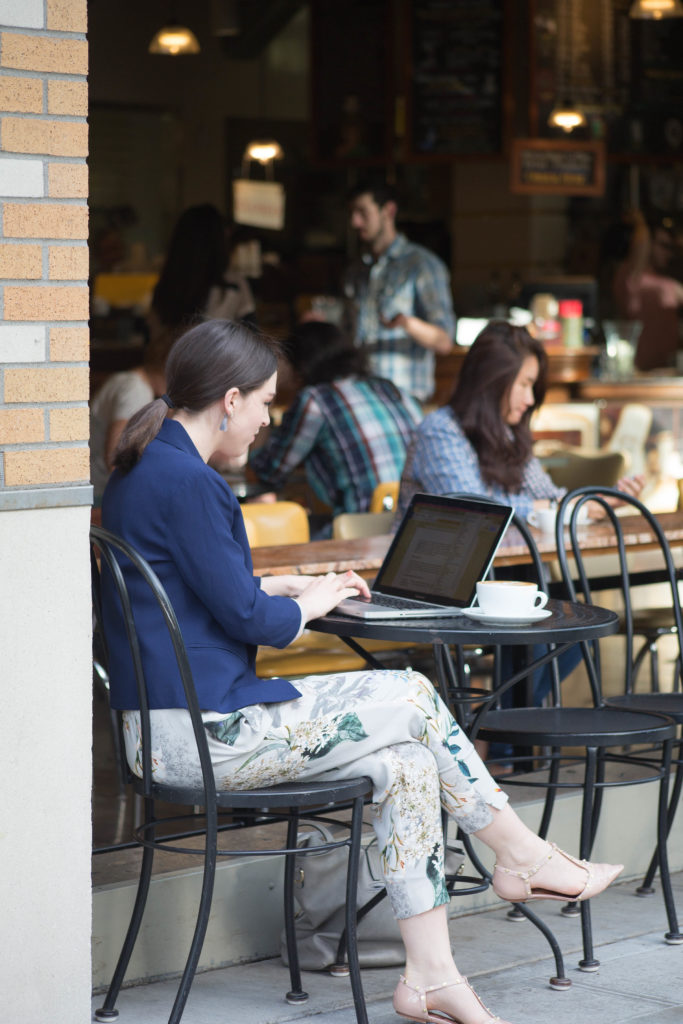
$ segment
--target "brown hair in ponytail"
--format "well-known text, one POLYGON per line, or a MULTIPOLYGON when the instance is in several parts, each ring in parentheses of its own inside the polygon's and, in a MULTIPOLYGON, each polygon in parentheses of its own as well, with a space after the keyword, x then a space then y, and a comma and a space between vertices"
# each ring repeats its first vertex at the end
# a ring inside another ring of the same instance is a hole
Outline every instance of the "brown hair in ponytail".
MULTIPOLYGON (((235 387, 245 395, 263 385, 277 370, 279 349, 274 341, 241 323, 224 320, 210 320, 196 326, 180 337, 172 347, 166 365, 166 393, 174 407, 198 414, 224 396, 227 391, 235 387)), ((129 472, 138 462, 147 446, 157 435, 168 411, 166 400, 159 398, 148 404, 132 416, 123 432, 114 455, 113 465, 123 473, 129 472)))

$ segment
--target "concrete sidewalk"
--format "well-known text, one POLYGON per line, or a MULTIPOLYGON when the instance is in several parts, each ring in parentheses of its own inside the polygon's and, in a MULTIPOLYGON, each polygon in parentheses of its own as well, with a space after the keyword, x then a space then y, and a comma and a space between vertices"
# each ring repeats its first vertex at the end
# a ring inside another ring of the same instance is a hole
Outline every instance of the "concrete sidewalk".
MULTIPOLYGON (((507 903, 495 909, 451 919, 452 942, 459 968, 468 976, 482 999, 495 1013, 516 1024, 683 1024, 683 945, 672 946, 665 944, 666 919, 660 894, 645 898, 635 896, 636 882, 628 881, 613 886, 593 902, 593 923, 599 971, 589 974, 577 970, 581 953, 580 920, 561 917, 559 902, 534 905, 553 930, 564 953, 566 971, 573 984, 568 991, 553 991, 547 983, 555 967, 545 940, 532 925, 507 920, 507 903)), ((196 977, 181 1024, 276 1024, 316 1017, 316 1024, 355 1024, 349 981, 324 974, 306 973, 303 981, 311 999, 301 1007, 289 1006, 283 997, 288 985, 288 972, 277 959, 206 972, 196 977)), ((163 981, 124 990, 119 997, 120 1024, 166 1024, 177 988, 176 981, 163 981)), ((394 969, 363 970, 363 980, 370 1024, 394 1024, 399 1021, 390 1003, 398 972, 394 969)), ((683 917, 683 872, 673 877, 679 917, 683 917)), ((102 995, 93 998, 93 1008, 102 1005, 102 995)))

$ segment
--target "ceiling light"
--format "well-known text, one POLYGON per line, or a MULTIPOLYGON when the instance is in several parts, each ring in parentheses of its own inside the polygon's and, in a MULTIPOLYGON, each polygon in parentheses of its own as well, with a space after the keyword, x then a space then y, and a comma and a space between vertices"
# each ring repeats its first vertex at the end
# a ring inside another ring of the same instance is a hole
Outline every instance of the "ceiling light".
POLYGON ((282 148, 276 141, 252 141, 247 147, 245 154, 245 159, 255 160, 265 166, 275 159, 282 159, 284 155, 282 148))
POLYGON ((561 128, 564 132, 569 133, 578 127, 585 126, 586 122, 585 114, 574 104, 566 102, 556 104, 547 120, 550 126, 561 128))
POLYGON ((176 24, 170 24, 159 29, 149 44, 149 54, 174 55, 196 54, 200 52, 200 45, 194 33, 189 28, 176 24))
POLYGON ((659 20, 664 18, 683 17, 683 5, 680 0, 634 0, 629 12, 630 17, 636 19, 650 19, 659 20))

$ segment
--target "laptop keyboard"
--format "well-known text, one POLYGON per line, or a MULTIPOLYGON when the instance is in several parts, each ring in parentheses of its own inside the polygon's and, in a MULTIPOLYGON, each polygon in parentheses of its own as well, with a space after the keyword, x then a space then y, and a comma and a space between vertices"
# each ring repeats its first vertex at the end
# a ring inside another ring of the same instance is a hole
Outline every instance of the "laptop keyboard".
POLYGON ((400 597, 395 597, 373 592, 371 592, 372 601, 371 602, 373 606, 378 606, 393 609, 423 609, 430 606, 428 602, 423 602, 400 597))

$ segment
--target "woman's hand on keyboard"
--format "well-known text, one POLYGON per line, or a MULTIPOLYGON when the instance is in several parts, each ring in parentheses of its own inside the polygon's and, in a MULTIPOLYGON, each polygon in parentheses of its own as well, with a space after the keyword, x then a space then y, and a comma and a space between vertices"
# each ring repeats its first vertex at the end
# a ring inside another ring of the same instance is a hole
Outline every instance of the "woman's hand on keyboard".
POLYGON ((331 573, 312 579, 299 595, 297 600, 302 609, 305 622, 323 616, 333 609, 342 601, 351 597, 361 596, 369 598, 369 589, 366 581, 350 570, 342 574, 331 573))

